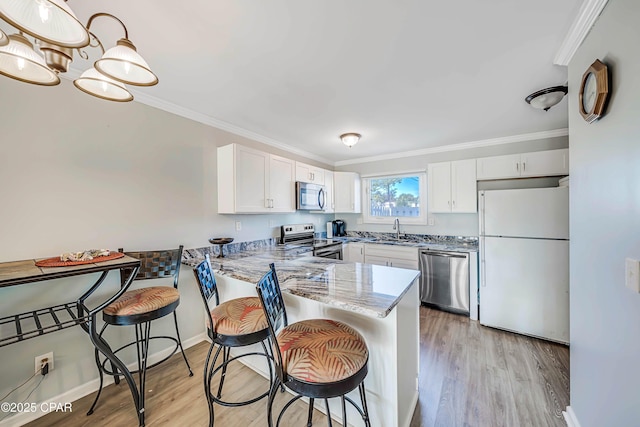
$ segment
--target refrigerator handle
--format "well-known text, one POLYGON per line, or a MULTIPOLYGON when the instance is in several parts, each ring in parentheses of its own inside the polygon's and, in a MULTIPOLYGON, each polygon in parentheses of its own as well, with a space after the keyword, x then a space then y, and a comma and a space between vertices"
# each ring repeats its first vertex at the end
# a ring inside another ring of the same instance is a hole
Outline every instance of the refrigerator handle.
POLYGON ((486 271, 485 252, 484 247, 485 243, 484 241, 484 237, 480 237, 479 245, 480 265, 480 281, 481 287, 486 287, 486 271))
POLYGON ((479 195, 480 195, 479 202, 480 211, 479 214, 479 233, 481 236, 484 235, 484 217, 485 209, 484 196, 484 192, 480 190, 479 195))

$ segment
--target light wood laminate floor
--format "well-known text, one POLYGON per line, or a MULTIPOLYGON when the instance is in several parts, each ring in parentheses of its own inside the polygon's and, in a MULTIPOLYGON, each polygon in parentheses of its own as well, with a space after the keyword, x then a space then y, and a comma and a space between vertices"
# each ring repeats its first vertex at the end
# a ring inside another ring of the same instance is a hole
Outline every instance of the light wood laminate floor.
MULTIPOLYGON (((561 413, 569 403, 569 349, 564 346, 485 327, 464 317, 422 307, 420 311, 421 330, 420 399, 410 426, 529 427, 566 426, 561 413)), ((171 426, 208 426, 208 413, 202 385, 202 368, 208 347, 205 342, 186 350, 195 375, 188 378, 184 362, 179 354, 164 364, 149 371, 147 376, 146 425, 150 427, 171 426)), ((94 415, 85 416, 96 394, 91 394, 73 403, 73 414, 51 413, 29 424, 33 427, 118 426, 138 426, 133 403, 126 383, 106 387, 94 415)), ((217 427, 245 427, 266 426, 266 399, 238 409, 215 406, 217 427)), ((237 366, 228 372, 224 390, 234 391, 228 399, 241 398, 267 387, 267 380, 243 366, 237 366)), ((306 426, 307 404, 297 402, 288 412, 283 426, 306 426)), ((315 426, 326 426, 326 418, 317 410, 314 416, 315 426)), ((286 401, 287 392, 276 400, 278 410, 286 401)))

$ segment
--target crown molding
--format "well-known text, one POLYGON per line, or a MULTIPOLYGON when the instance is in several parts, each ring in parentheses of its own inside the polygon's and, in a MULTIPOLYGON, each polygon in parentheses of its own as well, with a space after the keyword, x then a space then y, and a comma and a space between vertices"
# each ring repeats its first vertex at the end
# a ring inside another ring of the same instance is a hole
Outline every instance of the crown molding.
POLYGON ((437 153, 462 150, 476 148, 535 140, 549 138, 568 136, 570 131, 566 128, 553 130, 511 136, 447 145, 417 150, 354 159, 335 162, 334 166, 342 166, 354 164, 402 158, 419 156, 437 153))
POLYGON ((585 0, 580 10, 562 44, 557 52, 553 64, 558 65, 567 66, 588 34, 607 4, 609 0, 585 0))
MULTIPOLYGON (((212 117, 147 94, 128 84, 127 89, 134 97, 134 101, 149 106, 228 132, 240 136, 295 154, 332 166, 334 162, 310 152, 291 146, 276 140, 242 128, 233 124, 212 117)), ((60 74, 60 77, 72 81, 80 76, 81 73, 76 69, 70 68, 67 73, 60 74)))

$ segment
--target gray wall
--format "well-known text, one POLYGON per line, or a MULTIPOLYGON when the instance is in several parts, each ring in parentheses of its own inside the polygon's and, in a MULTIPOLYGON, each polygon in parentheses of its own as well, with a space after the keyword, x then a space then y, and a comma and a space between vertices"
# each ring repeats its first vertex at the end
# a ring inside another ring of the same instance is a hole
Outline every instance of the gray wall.
MULTIPOLYGON (((568 137, 563 137, 552 138, 469 149, 436 153, 389 160, 361 163, 339 166, 336 170, 357 172, 362 175, 424 171, 429 163, 529 152, 566 148, 568 147, 568 137)), ((401 225, 401 232, 438 235, 478 236, 478 214, 429 214, 434 220, 434 225, 401 225)), ((531 186, 556 186, 558 178, 549 179, 530 179, 487 181, 478 183, 478 190, 488 189, 521 188, 531 186)), ((347 230, 392 232, 391 225, 385 225, 358 223, 362 218, 362 214, 336 214, 336 217, 347 220, 347 230)), ((540 114, 541 112, 532 109, 531 114, 540 114)), ((546 114, 554 114, 552 109, 546 114)))
MULTIPOLYGON (((315 222, 319 227, 334 216, 301 214, 261 215, 217 215, 216 147, 237 142, 300 160, 304 159, 222 131, 138 103, 116 104, 90 97, 75 89, 70 81, 63 80, 60 86, 51 88, 38 87, 0 77, 3 106, 0 116, 0 237, 0 262, 54 256, 64 252, 94 248, 145 250, 175 247, 182 243, 186 248, 206 246, 210 237, 233 236, 238 242, 266 238, 278 235, 277 225, 294 222, 315 222), (236 232, 233 223, 242 220, 242 231, 236 232)), ((0 348, 0 396, 19 385, 33 373, 35 356, 54 351, 55 368, 28 401, 44 401, 97 378, 91 345, 87 336, 77 327, 0 348)), ((0 317, 73 300, 89 286, 88 277, 0 288, 0 317)), ((204 332, 202 304, 190 269, 183 266, 180 278, 181 301, 178 312, 183 340, 188 340, 204 332)), ((132 328, 111 327, 107 337, 113 343, 123 342, 132 328)), ((114 291, 118 285, 114 275, 101 287, 101 295, 114 291)), ((153 327, 156 333, 173 330, 168 316, 153 327)), ((22 401, 31 388, 31 382, 22 394, 12 395, 9 401, 22 401)))
POLYGON ((570 314, 571 330, 571 407, 582 427, 621 426, 637 426, 640 422, 640 400, 638 390, 640 379, 640 296, 625 287, 625 257, 640 259, 640 78, 640 56, 638 51, 640 4, 637 0, 610 0, 602 15, 569 65, 569 112, 571 173, 570 220, 571 298, 570 314), (578 112, 578 93, 583 73, 596 58, 608 64, 612 79, 610 104, 606 115, 597 123, 587 124, 578 112))

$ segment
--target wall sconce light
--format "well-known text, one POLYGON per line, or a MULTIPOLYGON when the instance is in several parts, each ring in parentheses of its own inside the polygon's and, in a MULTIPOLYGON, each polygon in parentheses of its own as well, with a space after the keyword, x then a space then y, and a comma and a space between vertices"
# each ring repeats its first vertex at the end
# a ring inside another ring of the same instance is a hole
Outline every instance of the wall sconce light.
POLYGON ((525 101, 533 107, 547 111, 553 106, 559 103, 568 91, 568 87, 565 85, 561 86, 557 86, 551 87, 534 92, 525 98, 525 101))
POLYGON ((348 147, 350 148, 357 144, 359 140, 361 137, 361 135, 357 133, 345 133, 340 136, 341 141, 348 147))
POLYGON ((96 13, 89 18, 86 26, 82 25, 64 0, 3 0, 0 4, 0 19, 15 27, 19 32, 8 36, 0 30, 0 74, 25 82, 40 85, 58 85, 60 80, 57 74, 67 72, 70 63, 73 59, 73 50, 77 49, 80 57, 88 61, 88 54, 80 49, 86 47, 99 47, 104 55, 93 66, 73 82, 77 88, 88 94, 104 99, 115 101, 131 101, 133 97, 124 85, 152 86, 158 83, 158 79, 146 62, 137 52, 134 44, 129 40, 127 28, 122 21, 113 15, 106 13, 96 13), (124 37, 117 41, 116 46, 105 51, 103 44, 90 30, 92 22, 99 17, 108 17, 118 22, 124 30, 124 37), (42 55, 36 52, 25 34, 34 38, 42 55))

